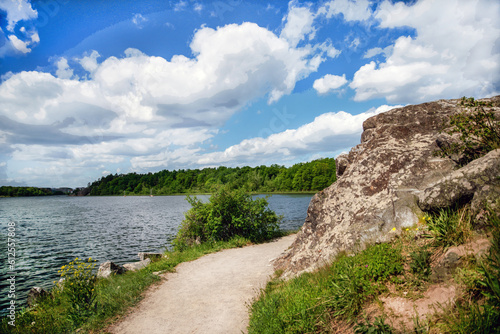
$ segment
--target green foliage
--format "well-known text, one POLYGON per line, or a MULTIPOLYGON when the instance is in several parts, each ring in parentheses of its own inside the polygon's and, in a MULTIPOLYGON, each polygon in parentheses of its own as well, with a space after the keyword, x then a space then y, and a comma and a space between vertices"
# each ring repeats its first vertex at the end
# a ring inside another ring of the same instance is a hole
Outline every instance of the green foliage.
POLYGON ((458 301, 448 309, 443 309, 439 317, 439 321, 435 326, 440 329, 440 332, 447 333, 480 334, 496 334, 500 333, 500 313, 498 309, 487 304, 482 306, 472 301, 458 301))
POLYGON ((472 235, 472 219, 469 206, 465 206, 461 209, 447 208, 441 210, 437 213, 431 214, 425 221, 427 224, 435 246, 442 246, 446 248, 452 246, 456 246, 465 243, 472 235))
POLYGON ((459 134, 460 141, 445 147, 441 147, 441 151, 436 153, 443 157, 451 157, 458 165, 463 166, 473 160, 485 155, 489 152, 500 147, 500 122, 491 111, 484 110, 493 105, 483 102, 474 100, 474 98, 467 98, 463 97, 460 104, 466 108, 465 111, 456 114, 450 117, 448 135, 459 134), (458 160, 452 158, 455 154, 461 156, 458 160))
POLYGON ((425 249, 420 249, 410 253, 411 262, 410 263, 410 269, 412 273, 416 275, 422 279, 427 279, 432 271, 430 266, 432 253, 425 249))
POLYGON ((288 168, 276 165, 267 166, 230 168, 224 167, 187 170, 176 170, 172 171, 164 170, 156 173, 140 174, 132 173, 123 175, 111 174, 96 181, 89 185, 85 192, 91 195, 147 195, 151 192, 155 195, 164 195, 186 193, 210 193, 216 190, 220 185, 226 185, 231 189, 242 189, 248 192, 284 192, 317 191, 322 190, 336 181, 335 159, 331 158, 324 158, 305 163, 296 164, 288 168))
POLYGON ((71 320, 76 326, 83 322, 94 313, 96 306, 96 290, 95 292, 96 277, 93 273, 96 261, 89 258, 87 262, 85 262, 75 257, 75 260, 70 262, 68 265, 62 266, 59 272, 64 281, 62 291, 67 297, 70 303, 68 315, 71 320))
POLYGON ((492 229, 492 240, 488 255, 485 260, 481 264, 479 272, 484 276, 484 279, 479 282, 484 287, 483 293, 491 306, 500 310, 500 233, 500 218, 494 213, 490 212, 489 222, 492 229))
POLYGON ((0 197, 14 197, 37 196, 47 196, 54 195, 51 189, 46 188, 24 187, 1 186, 0 189, 0 197))
POLYGON ((268 203, 266 198, 260 198, 253 200, 250 195, 241 190, 231 190, 226 186, 218 189, 210 198, 208 203, 204 203, 196 197, 187 196, 188 201, 192 207, 185 215, 185 219, 182 223, 175 240, 173 241, 175 247, 180 250, 184 249, 196 242, 219 241, 226 241, 237 236, 247 238, 253 242, 259 242, 270 239, 278 235, 279 229, 279 222, 281 218, 268 208, 268 203))
POLYGON ((394 248, 387 244, 380 244, 369 247, 364 251, 354 256, 340 255, 330 266, 326 267, 315 273, 304 274, 287 282, 283 282, 277 279, 271 282, 261 294, 260 298, 252 305, 250 322, 249 333, 297 333, 324 332, 332 318, 338 316, 349 319, 358 314, 365 303, 381 293, 385 289, 383 283, 392 275, 397 275, 403 271, 403 258, 399 249, 394 248))
MULTIPOLYGON (((443 307, 440 313, 436 314, 435 326, 445 333, 500 333, 500 285, 499 281, 500 273, 500 219, 496 213, 490 211, 487 220, 492 235, 491 246, 485 259, 478 264, 474 263, 465 273, 465 281, 468 294, 459 299, 452 305, 446 308, 443 307), (484 297, 482 300, 478 299, 476 286, 479 286, 479 290, 484 297)), ((462 272, 459 277, 464 281, 462 272)))
POLYGON ((344 256, 339 257, 332 265, 331 296, 329 305, 333 312, 334 316, 352 316, 358 314, 361 310, 364 303, 374 296, 379 294, 385 288, 380 283, 386 280, 392 275, 400 274, 403 270, 403 259, 399 250, 393 248, 388 244, 380 244, 368 248, 356 256, 352 257, 344 256))
POLYGON ((363 322, 359 322, 354 328, 354 333, 359 334, 390 334, 394 333, 393 328, 389 325, 385 323, 385 317, 376 317, 373 323, 367 322, 369 321, 363 322))

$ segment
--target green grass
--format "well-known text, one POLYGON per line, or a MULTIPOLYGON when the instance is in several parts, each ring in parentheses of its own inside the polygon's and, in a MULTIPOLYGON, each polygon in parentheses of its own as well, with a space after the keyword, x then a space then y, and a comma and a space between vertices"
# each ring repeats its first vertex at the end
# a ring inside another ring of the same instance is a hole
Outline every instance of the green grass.
POLYGON ((338 317, 345 319, 353 319, 361 310, 363 305, 385 290, 384 282, 392 275, 400 274, 403 269, 403 260, 400 249, 388 244, 382 244, 369 247, 364 251, 354 256, 341 255, 329 266, 325 267, 314 273, 307 273, 284 283, 278 278, 270 282, 262 292, 260 298, 252 305, 250 322, 249 333, 304 333, 323 332, 327 330, 332 319, 338 317))
POLYGON ((93 333, 101 331, 115 319, 126 312, 128 308, 138 303, 142 298, 143 293, 149 286, 161 280, 154 272, 173 271, 179 263, 195 260, 203 255, 230 248, 240 247, 250 244, 249 240, 240 237, 236 237, 226 242, 219 242, 205 243, 191 247, 181 252, 177 251, 168 252, 166 257, 152 263, 144 269, 136 272, 128 272, 122 275, 117 275, 107 279, 99 279, 95 285, 97 306, 92 314, 81 324, 74 324, 70 313, 71 303, 69 296, 60 292, 56 289, 52 289, 49 296, 38 301, 38 305, 34 308, 22 310, 16 314, 16 327, 8 325, 9 318, 4 318, 0 324, 0 333, 40 333, 49 334, 74 333, 78 328, 80 333, 93 333))
POLYGON ((461 208, 449 208, 443 209, 436 213, 428 215, 426 220, 434 246, 441 246, 446 248, 452 246, 456 246, 465 243, 471 238, 473 229, 472 222, 472 218, 469 205, 461 208))
MULTIPOLYGON (((336 332, 334 327, 339 324, 346 324, 357 333, 389 333, 396 332, 390 325, 386 324, 384 316, 373 319, 364 319, 363 309, 375 301, 380 294, 387 293, 387 286, 392 285, 395 295, 404 291, 406 298, 418 298, 429 285, 428 278, 431 273, 431 258, 438 252, 447 247, 467 242, 473 235, 474 222, 468 207, 456 209, 444 210, 434 214, 430 213, 423 219, 426 226, 404 230, 400 237, 388 244, 373 245, 353 256, 340 255, 330 264, 312 273, 307 273, 285 282, 277 277, 270 282, 250 308, 251 312, 249 333, 321 333, 336 332), (423 229, 429 238, 417 238, 423 229)), ((435 314, 431 320, 416 318, 415 327, 409 331, 416 333, 500 333, 500 242, 500 220, 497 214, 490 211, 488 233, 492 233, 492 246, 486 258, 482 261, 470 260, 468 266, 458 270, 457 282, 463 286, 463 292, 454 305, 444 308, 435 314)))

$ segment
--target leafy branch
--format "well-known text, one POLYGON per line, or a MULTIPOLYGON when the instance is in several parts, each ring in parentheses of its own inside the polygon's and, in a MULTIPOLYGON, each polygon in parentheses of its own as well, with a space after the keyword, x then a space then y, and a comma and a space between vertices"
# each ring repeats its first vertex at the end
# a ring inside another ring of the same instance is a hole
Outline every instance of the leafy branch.
POLYGON ((465 110, 454 115, 450 116, 448 127, 452 127, 446 132, 450 135, 458 134, 459 141, 457 142, 442 144, 438 144, 440 151, 435 152, 438 156, 450 158, 461 167, 495 149, 500 148, 500 123, 491 110, 492 104, 470 98, 462 97, 460 104, 465 110))

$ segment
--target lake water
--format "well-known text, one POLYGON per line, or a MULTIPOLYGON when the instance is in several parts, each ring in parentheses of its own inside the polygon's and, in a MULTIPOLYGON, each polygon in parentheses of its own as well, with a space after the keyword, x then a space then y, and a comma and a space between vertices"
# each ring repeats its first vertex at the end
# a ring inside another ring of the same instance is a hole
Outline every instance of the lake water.
MULTIPOLYGON (((9 225, 15 233, 15 284, 17 305, 24 304, 29 289, 34 286, 41 286, 47 289, 51 288, 54 281, 59 279, 58 269, 77 257, 85 259, 91 257, 100 263, 109 260, 119 264, 138 261, 137 252, 161 252, 169 247, 186 212, 190 207, 184 196, 129 197, 76 197, 55 196, 51 197, 0 198, 0 313, 4 313, 9 300, 7 295, 9 291, 8 241, 9 225)), ((303 225, 310 200, 313 195, 273 195, 268 199, 270 208, 284 217, 281 227, 285 229, 296 229, 303 225)), ((209 196, 198 196, 205 201, 209 196)))

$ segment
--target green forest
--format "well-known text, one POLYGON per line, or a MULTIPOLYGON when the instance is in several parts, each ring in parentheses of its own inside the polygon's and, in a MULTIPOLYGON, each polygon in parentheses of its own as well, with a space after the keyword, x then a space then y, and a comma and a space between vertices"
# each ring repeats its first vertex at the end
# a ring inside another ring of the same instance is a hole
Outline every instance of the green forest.
MULTIPOLYGON (((156 173, 140 174, 135 173, 123 174, 110 174, 88 185, 84 192, 94 196, 103 195, 157 195, 211 193, 220 185, 227 185, 231 189, 242 189, 248 192, 260 193, 275 192, 299 192, 320 191, 335 182, 336 178, 335 160, 331 158, 324 158, 305 163, 299 163, 287 168, 279 165, 251 167, 238 167, 232 168, 226 167, 180 170, 169 171, 165 170, 156 173)), ((74 192, 82 191, 81 188, 74 192)))
MULTIPOLYGON (((14 197, 37 196, 50 196, 56 194, 52 190, 47 188, 25 187, 2 186, 0 189, 0 197, 14 197)), ((61 195, 62 193, 56 193, 61 195)))

